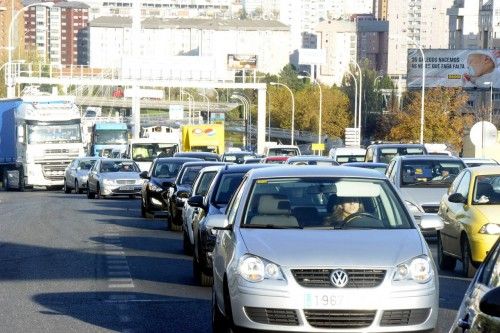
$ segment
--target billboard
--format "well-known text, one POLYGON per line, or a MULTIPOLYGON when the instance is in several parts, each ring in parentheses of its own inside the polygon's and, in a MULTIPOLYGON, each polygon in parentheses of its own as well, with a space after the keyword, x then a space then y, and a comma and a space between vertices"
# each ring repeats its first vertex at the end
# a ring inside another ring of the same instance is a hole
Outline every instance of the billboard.
POLYGON ((227 65, 229 70, 255 69, 257 68, 257 55, 253 55, 233 54, 228 54, 227 59, 227 65))
POLYGON ((325 64, 326 60, 326 50, 324 49, 308 49, 303 48, 299 49, 299 59, 298 63, 300 64, 309 65, 320 65, 325 64))
POLYGON ((184 119, 184 106, 182 105, 171 104, 169 107, 169 119, 172 120, 180 120, 184 119))
MULTIPOLYGON (((494 88, 500 88, 500 74, 499 70, 500 60, 500 50, 462 50, 440 49, 427 49, 422 51, 424 51, 426 64, 425 83, 425 87, 461 87, 465 89, 489 89, 491 83, 494 88)), ((407 84, 408 88, 420 88, 422 85, 422 57, 419 49, 408 49, 408 65, 407 84)))

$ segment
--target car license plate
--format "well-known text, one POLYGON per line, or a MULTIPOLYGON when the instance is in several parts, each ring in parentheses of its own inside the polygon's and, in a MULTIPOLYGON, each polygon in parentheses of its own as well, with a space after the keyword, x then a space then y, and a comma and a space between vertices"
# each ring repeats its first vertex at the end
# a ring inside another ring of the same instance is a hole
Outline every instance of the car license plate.
POLYGON ((134 190, 134 186, 133 185, 130 185, 126 186, 122 186, 121 189, 123 191, 132 191, 134 190))
POLYGON ((327 294, 305 293, 304 296, 304 308, 331 308, 339 306, 342 304, 343 298, 345 296, 339 295, 327 294))

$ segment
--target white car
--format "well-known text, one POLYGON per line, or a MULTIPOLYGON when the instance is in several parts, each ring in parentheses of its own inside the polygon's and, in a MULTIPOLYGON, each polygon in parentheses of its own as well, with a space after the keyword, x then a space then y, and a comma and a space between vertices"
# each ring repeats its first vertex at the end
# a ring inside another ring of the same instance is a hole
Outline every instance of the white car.
POLYGON ((129 159, 117 159, 103 158, 98 160, 91 169, 88 176, 87 185, 87 195, 88 199, 103 198, 110 196, 127 195, 131 198, 141 194, 141 191, 144 180, 140 178, 140 170, 137 164, 133 161, 129 159))

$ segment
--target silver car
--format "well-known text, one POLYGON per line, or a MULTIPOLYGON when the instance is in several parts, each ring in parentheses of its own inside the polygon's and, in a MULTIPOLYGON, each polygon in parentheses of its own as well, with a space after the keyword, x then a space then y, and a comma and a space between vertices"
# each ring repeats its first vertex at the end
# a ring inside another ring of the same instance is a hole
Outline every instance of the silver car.
POLYGON ((89 172, 87 183, 87 196, 89 199, 102 198, 109 196, 122 195, 128 195, 131 199, 140 194, 142 186, 144 180, 139 177, 140 170, 137 164, 133 161, 129 159, 118 159, 102 158, 97 161, 89 172))
MULTIPOLYGON (((418 227, 395 189, 385 177, 376 171, 357 168, 311 166, 307 168, 291 166, 256 169, 249 172, 229 204, 225 215, 212 216, 208 226, 218 231, 213 258, 214 281, 212 302, 214 332, 223 332, 232 327, 242 327, 256 330, 302 332, 405 332, 434 330, 437 322, 439 294, 437 271, 430 251, 418 227), (336 220, 338 210, 349 200, 357 200, 357 211, 336 220)), ((421 223, 427 228, 442 228, 442 222, 438 219, 425 217, 421 223)))
POLYGON ((64 181, 64 193, 71 193, 72 189, 76 193, 81 194, 87 188, 87 184, 88 174, 90 170, 98 158, 94 157, 80 157, 82 158, 77 158, 72 161, 65 170, 64 181))
MULTIPOLYGON (((414 155, 412 156, 399 156, 393 159, 389 165, 386 174, 389 179, 401 193, 402 197, 419 224, 423 215, 430 215, 437 216, 441 199, 455 178, 466 166, 460 158, 448 156, 430 155, 414 155)), ((435 234, 431 232, 425 232, 426 235, 435 234)))

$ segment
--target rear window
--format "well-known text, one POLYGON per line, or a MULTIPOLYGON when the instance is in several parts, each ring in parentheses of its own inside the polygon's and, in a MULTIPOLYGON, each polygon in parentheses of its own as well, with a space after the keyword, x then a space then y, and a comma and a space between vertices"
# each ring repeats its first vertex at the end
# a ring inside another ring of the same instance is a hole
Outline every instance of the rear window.
POLYGON ((388 148, 380 148, 379 151, 379 162, 386 163, 390 163, 390 162, 393 158, 397 156, 408 155, 424 155, 425 152, 423 148, 419 147, 392 147, 388 148))
POLYGON ((179 185, 192 185, 194 182, 199 172, 203 167, 204 166, 194 166, 190 167, 187 167, 184 171, 180 178, 179 185))
POLYGON ((154 177, 163 178, 175 178, 180 170, 182 166, 183 162, 158 162, 155 167, 153 174, 154 177))
POLYGON ((460 172, 464 169, 464 165, 460 161, 432 160, 418 160, 414 161, 403 161, 401 171, 401 187, 428 186, 448 188, 449 186, 460 172))
POLYGON ((363 162, 365 158, 365 155, 337 155, 336 160, 338 163, 343 164, 341 163, 356 162, 363 162))

